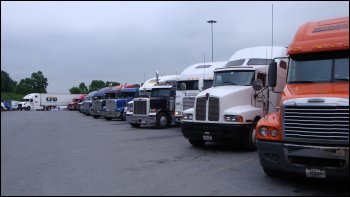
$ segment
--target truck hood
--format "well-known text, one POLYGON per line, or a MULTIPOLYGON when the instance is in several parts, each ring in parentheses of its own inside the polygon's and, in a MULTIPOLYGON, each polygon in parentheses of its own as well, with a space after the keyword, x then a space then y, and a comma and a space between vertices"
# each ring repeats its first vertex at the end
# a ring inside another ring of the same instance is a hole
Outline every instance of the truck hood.
POLYGON ((218 87, 213 87, 205 90, 198 94, 197 97, 204 97, 208 92, 210 96, 219 97, 225 97, 232 94, 236 94, 239 95, 241 91, 242 92, 249 92, 250 94, 252 87, 250 86, 220 86, 218 87))
POLYGON ((286 85, 283 92, 282 97, 283 100, 294 98, 309 97, 328 97, 345 98, 349 98, 349 83, 347 82, 338 82, 336 83, 323 83, 301 84, 286 84, 286 85))

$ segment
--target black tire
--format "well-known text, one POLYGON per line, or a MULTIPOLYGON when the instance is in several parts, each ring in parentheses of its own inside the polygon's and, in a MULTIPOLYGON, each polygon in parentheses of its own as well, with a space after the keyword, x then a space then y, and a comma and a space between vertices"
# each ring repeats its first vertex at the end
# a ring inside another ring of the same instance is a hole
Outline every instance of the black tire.
POLYGON ((122 121, 126 121, 126 116, 125 112, 122 112, 121 115, 121 117, 120 117, 122 121))
POLYGON ((204 146, 206 142, 203 140, 189 140, 191 139, 187 140, 191 143, 190 144, 196 147, 203 147, 204 146))
POLYGON ((98 119, 100 116, 101 115, 93 115, 93 118, 98 119))
POLYGON ((263 170, 266 175, 270 177, 274 177, 278 176, 281 172, 277 170, 275 170, 268 168, 263 167, 263 170))
POLYGON ((252 124, 250 129, 249 132, 248 136, 246 136, 245 143, 244 145, 247 150, 249 151, 253 151, 257 149, 256 144, 256 128, 257 122, 253 122, 253 124, 252 124))
POLYGON ((105 117, 105 120, 109 121, 113 119, 110 117, 105 117))
POLYGON ((31 107, 29 106, 27 106, 26 109, 28 111, 30 111, 31 107))
POLYGON ((140 124, 130 123, 130 125, 134 128, 138 128, 142 125, 140 124))
POLYGON ((158 114, 156 118, 156 127, 159 129, 164 129, 168 127, 169 125, 169 119, 166 113, 162 112, 158 114))

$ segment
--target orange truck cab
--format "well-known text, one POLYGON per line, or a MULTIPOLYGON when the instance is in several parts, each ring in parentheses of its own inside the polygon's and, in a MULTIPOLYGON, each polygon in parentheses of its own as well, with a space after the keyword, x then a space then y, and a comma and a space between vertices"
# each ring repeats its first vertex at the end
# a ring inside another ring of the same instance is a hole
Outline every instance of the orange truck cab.
MULTIPOLYGON (((266 174, 270 176, 283 172, 298 174, 313 178, 343 178, 348 179, 349 175, 349 17, 314 22, 308 22, 301 26, 296 33, 293 42, 288 46, 289 63, 287 77, 287 82, 281 94, 281 99, 278 112, 267 115, 258 122, 256 129, 257 147, 261 166, 266 174)), ((276 66, 273 62, 269 68, 269 73, 273 74, 276 66)), ((273 89, 275 79, 269 77, 269 86, 273 89)))

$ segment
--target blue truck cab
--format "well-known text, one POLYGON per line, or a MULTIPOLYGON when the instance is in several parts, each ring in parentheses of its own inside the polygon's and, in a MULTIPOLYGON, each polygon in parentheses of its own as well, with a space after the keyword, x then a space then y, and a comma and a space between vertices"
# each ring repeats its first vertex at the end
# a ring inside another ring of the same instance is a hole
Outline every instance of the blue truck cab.
POLYGON ((106 103, 105 107, 102 111, 101 115, 107 120, 110 120, 119 118, 122 120, 126 120, 126 115, 125 106, 126 108, 128 102, 132 101, 135 97, 138 97, 139 93, 139 89, 137 88, 122 88, 119 94, 112 95, 106 94, 105 104, 106 103))
POLYGON ((111 87, 105 87, 100 89, 93 95, 92 100, 92 104, 90 110, 90 115, 97 119, 97 118, 101 117, 101 114, 103 109, 106 104, 105 97, 106 93, 114 91, 118 91, 118 89, 111 87))

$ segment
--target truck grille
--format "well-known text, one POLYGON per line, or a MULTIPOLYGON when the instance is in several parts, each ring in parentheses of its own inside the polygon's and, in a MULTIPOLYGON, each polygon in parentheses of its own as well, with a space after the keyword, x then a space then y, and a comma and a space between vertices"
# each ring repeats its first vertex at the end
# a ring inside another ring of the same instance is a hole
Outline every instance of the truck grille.
POLYGON ((209 99, 208 118, 209 121, 219 121, 219 99, 214 97, 210 97, 209 99))
POLYGON ((197 98, 196 107, 196 120, 205 120, 206 116, 206 98, 204 97, 200 97, 202 98, 197 98))
POLYGON ((285 106, 284 111, 284 132, 286 138, 303 139, 307 139, 316 141, 321 142, 339 141, 349 141, 349 106, 285 106))
POLYGON ((97 100, 93 101, 93 107, 94 105, 93 110, 96 111, 100 111, 102 108, 102 101, 100 100, 97 100))
POLYGON ((184 97, 183 100, 183 110, 188 110, 186 109, 192 108, 194 107, 194 103, 195 99, 194 97, 184 97))
POLYGON ((135 99, 134 104, 134 114, 141 115, 147 115, 147 101, 136 101, 135 99))
POLYGON ((116 108, 115 101, 113 100, 107 100, 106 103, 106 111, 115 111, 115 106, 116 108))

